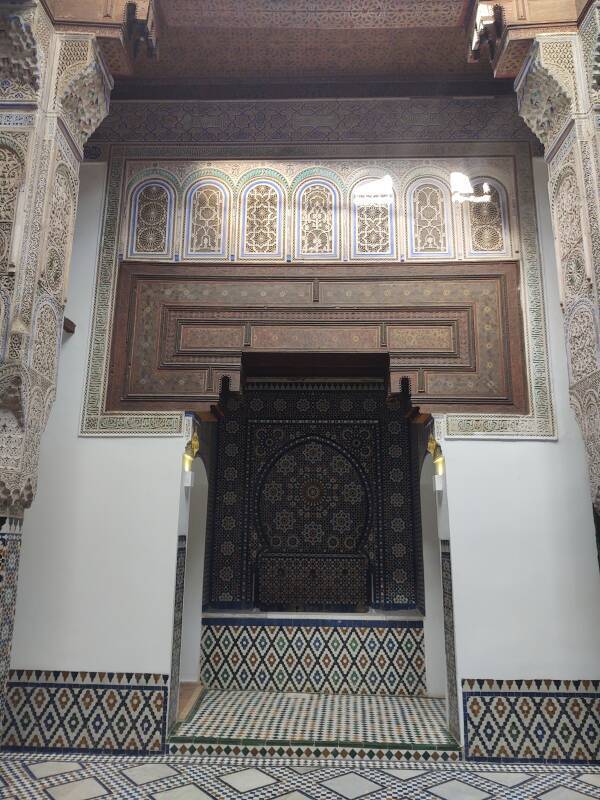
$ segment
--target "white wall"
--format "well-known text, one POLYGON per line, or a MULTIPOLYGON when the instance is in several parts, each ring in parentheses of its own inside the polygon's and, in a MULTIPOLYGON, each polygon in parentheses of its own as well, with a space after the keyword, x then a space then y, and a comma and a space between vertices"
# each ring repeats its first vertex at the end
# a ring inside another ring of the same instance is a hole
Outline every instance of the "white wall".
POLYGON ((78 431, 85 375, 96 260, 106 172, 105 164, 82 164, 81 187, 66 313, 77 325, 75 334, 65 338, 61 355, 57 396, 42 442, 38 493, 31 509, 25 514, 11 665, 16 668, 169 672, 170 660, 178 515, 183 439, 79 438, 78 431))
MULTIPOLYGON (((104 164, 84 164, 81 173, 81 191, 67 313, 77 324, 76 333, 65 342, 61 358, 57 399, 41 447, 39 492, 25 519, 12 662, 14 668, 169 672, 183 438, 78 438, 78 430, 86 362, 94 276, 105 173, 104 164)), ((543 164, 536 163, 536 183, 541 212, 552 372, 559 442, 511 442, 446 441, 447 493, 453 570, 458 677, 463 678, 600 678, 600 587, 583 442, 568 403, 566 365, 543 164)), ((184 676, 192 676, 195 643, 185 656, 184 676)), ((201 602, 186 604, 197 617, 200 623, 201 602)))
POLYGON ((193 465, 194 485, 191 491, 189 511, 189 520, 186 559, 180 669, 180 681, 197 682, 199 678, 202 620, 204 565, 207 515, 208 483, 206 469, 201 459, 196 457, 193 465))
POLYGON ((427 692, 429 696, 446 697, 447 687, 442 591, 440 551, 440 537, 438 531, 437 498, 433 486, 435 468, 430 454, 425 459, 421 472, 420 488, 421 496, 421 516, 423 547, 423 558, 425 593, 425 608, 424 631, 427 692))
POLYGON ((559 437, 557 442, 494 442, 444 441, 443 446, 446 461, 456 634, 457 671, 460 678, 600 678, 600 582, 583 441, 568 402, 567 371, 544 164, 537 158, 535 165, 536 191, 541 228, 553 389, 559 437))

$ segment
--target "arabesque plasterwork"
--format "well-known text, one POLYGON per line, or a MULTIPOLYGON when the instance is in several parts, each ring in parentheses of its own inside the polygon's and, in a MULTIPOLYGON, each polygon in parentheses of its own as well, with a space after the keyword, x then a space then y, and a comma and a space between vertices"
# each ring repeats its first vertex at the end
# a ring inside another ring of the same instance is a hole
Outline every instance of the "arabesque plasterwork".
MULTIPOLYGON (((307 160, 300 145, 291 160, 211 161, 211 146, 112 146, 110 155, 103 235, 97 275, 94 317, 81 431, 85 435, 181 435, 182 415, 178 413, 106 411, 107 360, 110 344, 115 283, 120 254, 128 252, 128 237, 132 236, 130 202, 137 186, 154 178, 175 187, 176 199, 172 226, 175 249, 174 260, 185 259, 186 232, 185 193, 191 184, 190 176, 196 175, 207 181, 211 176, 227 189, 231 208, 235 210, 239 190, 253 177, 263 174, 269 181, 279 180, 294 226, 300 213, 294 204, 295 189, 303 179, 336 181, 342 208, 348 208, 351 187, 361 180, 392 175, 394 190, 394 235, 399 258, 408 258, 406 218, 407 190, 417 179, 443 175, 448 183, 450 171, 460 165, 475 179, 486 175, 506 188, 511 224, 503 228, 508 258, 520 255, 525 303, 524 308, 530 404, 530 414, 450 414, 437 419, 440 436, 463 438, 554 438, 556 434, 549 380, 541 272, 539 260, 529 143, 494 143, 496 156, 487 156, 491 146, 474 143, 470 148, 472 158, 465 160, 463 144, 439 145, 399 144, 394 148, 403 158, 376 157, 376 147, 370 148, 375 155, 368 159, 307 160)), ((467 210, 452 203, 451 220, 455 246, 463 254, 467 210)), ((344 260, 352 260, 348 214, 341 214, 344 260)), ((297 260, 292 229, 287 235, 289 260, 297 260)), ((234 235, 231 254, 223 253, 226 260, 243 258, 243 253, 237 254, 234 235)), ((240 223, 233 211, 226 227, 236 229, 240 223)), ((231 157, 235 155, 235 148, 228 148, 231 157)))
POLYGON ((516 84, 520 113, 545 146, 545 156, 549 172, 549 190, 559 276, 559 289, 564 318, 565 339, 568 363, 571 404, 583 434, 587 452, 592 502, 600 514, 600 314, 599 300, 600 280, 600 157, 597 118, 600 111, 600 95, 598 83, 600 32, 600 3, 596 0, 590 8, 577 33, 539 34, 516 84))
POLYGON ((101 62, 92 35, 56 33, 42 5, 35 0, 0 5, 0 249, 0 516, 2 525, 0 569, 0 616, 2 620, 2 646, 0 650, 0 719, 4 716, 4 693, 10 657, 20 543, 21 517, 33 500, 36 490, 40 442, 55 396, 58 363, 70 257, 79 186, 78 175, 85 141, 108 112, 108 100, 112 82, 101 62))
POLYGON ((39 442, 54 398, 59 348, 78 190, 78 171, 84 142, 108 112, 108 99, 112 82, 100 60, 92 35, 55 33, 42 5, 34 1, 7 6, 0 3, 0 62, 11 66, 4 71, 0 97, 0 295, 1 305, 0 436, 0 516, 19 517, 31 503, 36 489, 39 442))

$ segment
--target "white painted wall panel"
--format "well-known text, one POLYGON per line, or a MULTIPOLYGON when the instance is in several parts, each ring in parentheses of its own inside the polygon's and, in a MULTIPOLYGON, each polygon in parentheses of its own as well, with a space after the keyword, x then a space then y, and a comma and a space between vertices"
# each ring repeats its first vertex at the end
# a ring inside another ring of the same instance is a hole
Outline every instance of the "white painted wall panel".
POLYGON ((77 436, 85 377, 99 232, 102 213, 106 164, 90 163, 81 166, 81 185, 66 314, 78 325, 75 334, 65 338, 60 359, 57 397, 42 441, 38 494, 31 509, 25 514, 12 659, 13 668, 169 672, 181 465, 184 443, 181 438, 144 439, 84 438, 77 436))

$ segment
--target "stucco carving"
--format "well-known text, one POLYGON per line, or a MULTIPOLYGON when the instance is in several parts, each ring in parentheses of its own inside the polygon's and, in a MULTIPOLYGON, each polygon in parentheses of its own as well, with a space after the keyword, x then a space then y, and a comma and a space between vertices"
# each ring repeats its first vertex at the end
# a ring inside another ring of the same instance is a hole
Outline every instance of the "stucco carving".
POLYGON ((595 127, 594 110, 598 101, 599 39, 599 2, 592 4, 578 34, 539 35, 517 84, 520 113, 545 146, 545 155, 549 170, 551 208, 559 273, 559 283, 564 314, 565 340, 568 359, 571 404, 577 417, 586 444, 592 500, 600 514, 600 400, 598 390, 600 379, 600 340, 598 320, 598 292, 600 276, 600 174, 595 127))
POLYGON ((112 81, 107 75, 98 61, 92 61, 68 83, 60 99, 61 106, 65 115, 68 127, 74 134, 81 148, 108 113, 109 97, 112 81))
POLYGON ((554 140, 565 124, 571 111, 571 99, 558 74, 550 70, 542 59, 543 49, 536 43, 523 76, 516 86, 519 112, 529 127, 545 146, 554 140))
MULTIPOLYGON (((107 112, 111 82, 99 60, 92 36, 84 34, 56 34, 42 8, 31 2, 15 21, 11 14, 8 39, 0 21, 0 58, 8 59, 7 71, 11 88, 10 103, 27 98, 22 86, 49 94, 48 110, 41 107, 23 114, 7 108, 0 113, 0 270, 2 297, 0 391, 0 516, 20 517, 34 499, 40 440, 54 397, 63 312, 64 292, 70 254, 77 195, 77 172, 83 144, 107 112), (64 126, 57 125, 56 114, 63 119, 64 126)), ((9 96, 0 92, 0 102, 9 96)))
POLYGON ((30 22, 14 10, 0 7, 0 73, 2 77, 0 84, 0 100, 28 100, 37 93, 40 85, 40 71, 37 45, 30 22))
MULTIPOLYGON (((369 160, 342 159, 316 160, 309 155, 312 149, 297 147, 296 158, 310 158, 310 164, 289 160, 240 160, 235 150, 228 147, 230 161, 211 162, 211 147, 153 146, 112 147, 109 167, 104 228, 98 266, 94 317, 82 428, 85 435, 149 435, 181 434, 181 414, 165 412, 105 411, 105 396, 114 286, 118 268, 118 253, 126 252, 131 230, 127 219, 135 188, 154 177, 175 186, 175 241, 185 242, 183 212, 187 190, 199 176, 217 178, 232 188, 231 227, 237 229, 236 210, 241 208, 236 199, 251 173, 269 168, 282 176, 289 189, 287 201, 293 205, 297 187, 302 180, 322 178, 334 182, 340 193, 342 209, 347 207, 349 191, 363 179, 381 175, 391 175, 398 207, 395 212, 396 228, 405 219, 408 190, 416 180, 434 177, 448 181, 450 172, 459 165, 464 168, 465 145, 459 142, 448 145, 398 144, 398 158, 378 156, 374 146, 369 160)), ((476 413, 450 414, 441 421, 441 435, 464 438, 552 438, 555 434, 551 395, 548 376, 541 268, 539 260, 529 145, 525 142, 495 143, 497 157, 490 156, 490 144, 471 143, 469 166, 471 179, 479 179, 486 175, 507 187, 510 203, 506 209, 510 222, 505 231, 522 257, 521 276, 527 320, 527 365, 531 412, 527 414, 476 413)), ((408 233, 403 224, 402 236, 398 235, 398 246, 406 258, 408 233)), ((350 232, 346 231, 344 250, 351 261, 350 232)), ((455 229, 460 228, 460 208, 456 212, 455 229)), ((456 250, 462 254, 464 245, 457 239, 456 250)), ((222 157, 226 148, 217 150, 222 157)))
POLYGON ((0 136, 0 273, 5 271, 9 268, 10 251, 17 193, 22 182, 24 165, 23 160, 15 148, 3 143, 3 141, 11 141, 0 136))

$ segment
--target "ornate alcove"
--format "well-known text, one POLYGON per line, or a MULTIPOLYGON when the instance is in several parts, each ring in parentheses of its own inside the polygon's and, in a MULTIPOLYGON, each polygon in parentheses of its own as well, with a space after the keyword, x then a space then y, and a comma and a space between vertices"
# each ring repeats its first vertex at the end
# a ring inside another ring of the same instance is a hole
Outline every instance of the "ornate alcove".
POLYGON ((430 416, 420 415, 410 404, 407 381, 403 392, 389 396, 384 380, 264 380, 248 380, 242 393, 223 392, 219 405, 214 509, 209 534, 209 605, 214 608, 254 608, 282 611, 364 611, 369 607, 394 609, 422 607, 422 562, 418 505, 418 477, 430 416))

